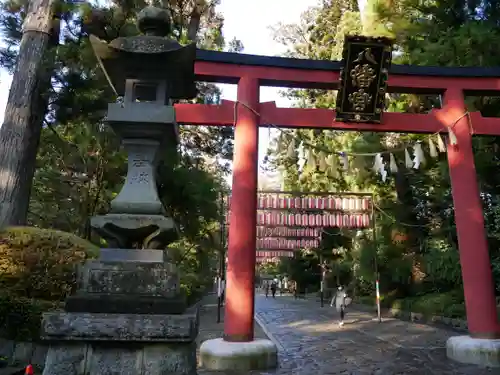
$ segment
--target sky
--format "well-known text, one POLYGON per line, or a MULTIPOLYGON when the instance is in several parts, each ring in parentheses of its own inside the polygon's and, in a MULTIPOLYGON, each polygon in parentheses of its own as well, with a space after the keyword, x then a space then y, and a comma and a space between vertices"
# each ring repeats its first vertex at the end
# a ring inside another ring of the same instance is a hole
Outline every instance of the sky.
MULTIPOLYGON (((243 54, 268 55, 272 56, 281 54, 285 50, 284 46, 275 42, 270 27, 280 23, 297 23, 302 12, 317 4, 318 0, 223 0, 218 8, 225 17, 223 32, 228 41, 235 37, 242 41, 244 48, 243 54)), ((289 101, 279 96, 279 88, 263 87, 260 92, 260 102, 275 101, 279 107, 290 107, 289 101)), ((261 162, 266 154, 269 138, 269 130, 262 128, 259 133, 259 158, 261 162)), ((236 100, 236 85, 221 85, 224 99, 236 100)))
MULTIPOLYGON (((274 41, 270 27, 280 23, 297 23, 302 12, 317 4, 318 0, 222 0, 217 9, 223 14, 225 19, 223 32, 226 39, 230 40, 235 37, 242 41, 244 48, 243 53, 261 55, 278 55, 284 52, 284 47, 274 41)), ((0 124, 3 124, 4 111, 8 96, 11 78, 6 71, 0 70, 0 124)), ((277 105, 283 107, 291 106, 289 101, 279 96, 278 88, 265 87, 261 88, 260 97, 261 102, 276 100, 277 105)), ((269 138, 269 130, 260 128, 259 137, 259 160, 263 159, 267 149, 269 138)), ((220 85, 224 99, 236 100, 236 85, 220 85)))

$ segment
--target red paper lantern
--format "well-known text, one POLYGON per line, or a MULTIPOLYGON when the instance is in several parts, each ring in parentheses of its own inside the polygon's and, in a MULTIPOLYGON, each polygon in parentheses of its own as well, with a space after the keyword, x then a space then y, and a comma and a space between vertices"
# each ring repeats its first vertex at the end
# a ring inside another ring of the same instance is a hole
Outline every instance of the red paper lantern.
POLYGON ((355 203, 355 198, 351 197, 349 198, 348 199, 348 204, 349 210, 355 210, 355 206, 356 202, 355 203))
POLYGON ((283 197, 279 198, 279 206, 281 209, 285 208, 285 198, 281 198, 283 197))
POLYGON ((302 214, 301 217, 301 225, 303 226, 307 226, 308 224, 308 215, 306 214, 302 214))
POLYGON ((344 198, 341 199, 341 209, 344 210, 344 211, 348 209, 348 199, 344 197, 344 198))
POLYGON ((310 208, 315 209, 316 207, 316 199, 312 197, 309 197, 308 200, 308 208, 310 208))
POLYGON ((356 202, 355 206, 356 210, 360 211, 361 209, 362 211, 362 200, 360 198, 356 198, 355 200, 356 202))
POLYGON ((295 225, 298 226, 302 225, 302 215, 298 213, 296 214, 295 215, 295 225))
POLYGON ((301 198, 297 197, 293 199, 294 201, 294 207, 298 209, 302 208, 301 207, 301 198))
POLYGON ((315 199, 315 207, 318 209, 322 209, 324 208, 322 204, 323 204, 322 199, 323 198, 318 197, 316 198, 315 199))
POLYGON ((369 203, 369 199, 365 198, 362 201, 362 209, 364 210, 368 210, 370 206, 369 203))
POLYGON ((332 205, 334 202, 331 197, 325 197, 323 198, 324 202, 324 208, 328 210, 332 209, 332 205))
POLYGON ((370 225, 370 216, 368 214, 364 214, 363 217, 363 221, 364 227, 369 227, 370 225))
POLYGON ((315 225, 318 226, 322 226, 322 215, 320 214, 316 214, 315 217, 315 225))
POLYGON ((324 216, 327 216, 328 220, 328 222, 327 226, 332 227, 336 226, 335 225, 335 215, 331 214, 329 214, 324 216))
POLYGON ((350 220, 350 226, 351 228, 355 228, 357 227, 356 222, 356 216, 351 214, 349 218, 350 220))
POLYGON ((357 216, 356 214, 356 227, 358 228, 362 228, 362 216, 358 214, 357 216))
POLYGON ((303 218, 303 225, 306 226, 311 225, 311 223, 314 219, 314 215, 308 214, 305 215, 305 221, 303 218))
POLYGON ((345 227, 349 227, 350 223, 349 219, 349 215, 343 215, 342 219, 343 223, 344 228, 345 227))
POLYGON ((302 209, 306 209, 308 206, 307 198, 306 197, 302 197, 304 198, 301 198, 301 207, 302 209))

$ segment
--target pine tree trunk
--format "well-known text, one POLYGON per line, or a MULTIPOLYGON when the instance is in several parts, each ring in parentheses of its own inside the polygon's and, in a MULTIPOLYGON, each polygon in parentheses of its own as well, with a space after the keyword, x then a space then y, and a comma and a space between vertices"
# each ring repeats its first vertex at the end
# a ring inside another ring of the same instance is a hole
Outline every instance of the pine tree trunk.
POLYGON ((31 0, 23 28, 23 35, 20 46, 17 64, 14 73, 5 112, 4 122, 0 130, 0 228, 9 225, 24 225, 26 221, 38 147, 47 103, 47 92, 49 87, 51 67, 49 62, 48 53, 51 37, 53 0, 31 0))

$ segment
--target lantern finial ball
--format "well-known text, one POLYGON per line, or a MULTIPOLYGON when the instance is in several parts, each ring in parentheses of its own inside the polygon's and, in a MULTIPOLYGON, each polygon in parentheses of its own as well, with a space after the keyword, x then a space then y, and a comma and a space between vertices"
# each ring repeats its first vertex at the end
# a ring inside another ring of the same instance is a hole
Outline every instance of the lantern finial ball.
POLYGON ((171 31, 172 22, 172 18, 170 12, 166 9, 159 8, 152 6, 147 6, 138 13, 137 20, 137 25, 141 33, 145 35, 151 36, 166 37, 171 31))

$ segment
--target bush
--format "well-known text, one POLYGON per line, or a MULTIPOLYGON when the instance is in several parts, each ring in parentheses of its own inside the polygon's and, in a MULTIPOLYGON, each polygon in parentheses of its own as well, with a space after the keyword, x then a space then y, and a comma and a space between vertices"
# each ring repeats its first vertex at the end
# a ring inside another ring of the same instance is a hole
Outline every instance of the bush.
POLYGON ((191 273, 181 273, 181 283, 180 287, 183 292, 186 296, 188 305, 191 305, 197 302, 202 297, 206 294, 206 290, 210 287, 212 280, 206 280, 203 278, 199 277, 199 275, 191 273))
POLYGON ((0 290, 7 291, 12 295, 23 297, 52 301, 63 301, 74 289, 76 265, 81 264, 85 259, 96 257, 99 249, 94 245, 72 234, 54 230, 31 227, 12 227, 0 231, 0 290))
POLYGON ((34 300, 2 293, 0 296, 0 337, 18 341, 31 341, 39 339, 40 326, 43 312, 58 309, 60 304, 53 302, 34 300))
MULTIPOLYGON (((397 290, 393 290, 380 295, 380 303, 383 308, 391 307, 396 300, 397 290)), ((358 303, 366 305, 371 305, 376 306, 376 299, 375 292, 371 295, 366 295, 356 296, 355 300, 358 303)))
POLYGON ((427 294, 416 297, 411 297, 394 301, 391 307, 422 314, 425 316, 431 316, 435 315, 456 318, 461 318, 465 317, 465 308, 461 291, 452 291, 447 293, 437 293, 427 294))

